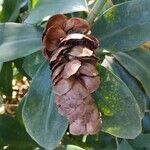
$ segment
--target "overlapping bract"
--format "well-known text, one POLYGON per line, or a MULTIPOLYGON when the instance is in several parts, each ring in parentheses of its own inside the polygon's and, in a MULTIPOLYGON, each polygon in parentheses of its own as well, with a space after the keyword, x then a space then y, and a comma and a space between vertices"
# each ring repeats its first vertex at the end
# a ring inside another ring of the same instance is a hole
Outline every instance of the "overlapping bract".
POLYGON ((79 18, 73 17, 75 18, 68 19, 63 15, 60 14, 53 16, 49 19, 43 34, 42 40, 45 48, 44 50, 44 54, 49 63, 52 70, 52 74, 51 79, 52 77, 54 91, 55 95, 55 102, 57 106, 58 111, 61 115, 66 116, 69 121, 70 125, 69 129, 71 134, 77 135, 84 134, 96 134, 100 130, 101 122, 100 114, 96 106, 93 101, 91 94, 99 87, 100 81, 97 70, 96 71, 95 64, 97 63, 97 59, 95 53, 96 48, 98 47, 98 43, 97 39, 90 35, 90 27, 88 23, 84 20, 79 18))

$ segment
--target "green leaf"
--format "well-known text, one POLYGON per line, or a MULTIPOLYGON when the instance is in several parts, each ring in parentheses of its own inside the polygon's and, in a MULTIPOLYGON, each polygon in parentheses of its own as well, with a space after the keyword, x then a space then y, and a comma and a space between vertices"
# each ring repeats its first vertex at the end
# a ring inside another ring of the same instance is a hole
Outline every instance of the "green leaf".
POLYGON ((116 149, 113 145, 109 145, 104 148, 100 149, 101 150, 116 150, 116 149))
POLYGON ((7 115, 0 115, 0 149, 3 149, 4 146, 8 146, 8 149, 15 150, 23 150, 32 149, 36 146, 38 145, 29 137, 29 136, 26 132, 24 128, 25 127, 20 126, 20 125, 15 118, 11 117, 7 115))
MULTIPOLYGON (((146 112, 144 117, 143 120, 143 131, 146 133, 150 133, 150 112, 146 112)), ((148 103, 148 107, 150 107, 150 105, 148 103)), ((149 103, 150 103, 150 97, 149 99, 149 103)))
POLYGON ((0 94, 0 108, 3 103, 3 98, 1 96, 0 94))
POLYGON ((80 147, 73 145, 67 145, 66 148, 66 150, 85 150, 80 147))
POLYGON ((41 0, 43 1, 38 1, 38 2, 35 7, 31 12, 27 19, 26 18, 25 22, 31 24, 35 24, 41 21, 44 17, 49 16, 50 16, 61 13, 62 14, 70 13, 74 12, 83 11, 87 11, 87 5, 85 0, 55 0, 56 1, 52 0, 41 0))
POLYGON ((28 6, 30 10, 34 8, 39 0, 28 0, 28 6))
POLYGON ((31 77, 33 77, 41 65, 44 61, 45 60, 41 51, 37 52, 36 52, 26 57, 25 57, 23 65, 23 67, 26 73, 31 77), (31 62, 32 60, 32 64, 31 62))
POLYGON ((20 6, 20 0, 1 0, 0 3, 0 8, 2 8, 2 11, 0 11, 0 22, 7 22, 5 21, 11 22, 15 21, 19 13, 20 8, 19 4, 20 6))
POLYGON ((150 134, 142 134, 140 135, 135 139, 131 142, 131 145, 133 145, 133 147, 140 148, 150 148, 150 134))
POLYGON ((24 126, 22 115, 22 113, 23 107, 25 103, 26 95, 21 99, 21 100, 18 107, 17 108, 16 112, 16 116, 15 116, 19 123, 24 126))
POLYGON ((134 0, 132 1, 126 2, 119 5, 116 5, 106 11, 102 17, 97 20, 92 29, 92 30, 94 34, 101 42, 101 46, 102 48, 113 52, 122 51, 126 51, 131 50, 136 48, 140 45, 149 40, 150 40, 150 1, 148 0, 134 0))
POLYGON ((2 69, 0 73, 0 91, 2 91, 2 93, 10 98, 12 97, 12 85, 13 73, 12 62, 5 62, 3 65, 2 69))
POLYGON ((114 141, 114 137, 109 134, 102 132, 98 133, 100 134, 89 136, 87 136, 86 143, 95 150, 101 150, 106 149, 104 150, 108 150, 112 149, 110 150, 115 150, 116 143, 114 141))
POLYGON ((101 78, 101 85, 99 89, 94 93, 94 98, 97 102, 99 108, 102 113, 102 131, 106 132, 117 137, 132 139, 134 138, 141 133, 141 126, 140 111, 136 101, 132 94, 128 88, 123 81, 116 76, 111 72, 105 68, 101 66, 98 66, 98 70, 101 78))
POLYGON ((150 52, 148 50, 144 49, 136 49, 127 53, 120 52, 115 54, 114 57, 115 55, 115 57, 123 67, 125 67, 126 70, 133 76, 142 83, 143 86, 147 94, 150 96, 150 87, 149 89, 150 81, 150 52))
POLYGON ((78 146, 72 145, 68 145, 60 147, 59 147, 54 150, 84 150, 84 149, 78 146))
POLYGON ((50 74, 51 74, 48 63, 44 62, 34 77, 29 90, 23 109, 23 120, 27 131, 33 139, 43 147, 46 149, 54 149, 60 141, 62 138, 67 128, 68 124, 66 119, 59 114, 58 115, 57 109, 54 102, 54 96, 52 90, 52 84, 50 78, 50 74))
POLYGON ((0 62, 0 73, 1 71, 3 65, 4 64, 0 62))
POLYGON ((30 25, 21 24, 17 23, 1 23, 0 26, 0 62, 3 62, 15 59, 26 56, 39 50, 42 48, 41 37, 41 31, 35 27, 30 25))
POLYGON ((24 61, 24 57, 22 58, 20 58, 13 61, 15 67, 16 67, 14 71, 14 79, 18 80, 22 80, 23 76, 27 77, 29 80, 31 79, 29 75, 24 71, 23 66, 24 61))
POLYGON ((122 140, 117 149, 118 150, 133 150, 133 149, 130 145, 126 140, 122 140))
POLYGON ((144 116, 146 107, 146 102, 148 98, 144 91, 143 90, 139 85, 139 84, 135 78, 126 71, 123 67, 124 66, 121 66, 115 58, 111 56, 106 56, 103 62, 103 66, 104 66, 109 69, 123 81, 128 87, 132 93, 136 100, 140 108, 140 112, 141 120, 144 116))
POLYGON ((117 4, 122 3, 128 1, 132 1, 130 0, 112 0, 113 4, 117 4))

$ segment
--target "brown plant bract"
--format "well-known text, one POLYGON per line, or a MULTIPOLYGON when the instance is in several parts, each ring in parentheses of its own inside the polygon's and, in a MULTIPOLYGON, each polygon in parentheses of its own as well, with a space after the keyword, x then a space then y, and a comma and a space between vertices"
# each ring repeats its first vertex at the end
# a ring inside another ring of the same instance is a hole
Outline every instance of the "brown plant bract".
POLYGON ((43 34, 42 40, 45 47, 44 50, 44 54, 49 63, 52 70, 52 75, 53 85, 55 96, 55 102, 57 106, 58 111, 61 115, 66 116, 69 121, 70 125, 69 129, 71 134, 77 135, 84 134, 84 135, 91 134, 96 134, 100 130, 101 124, 101 117, 99 112, 95 104, 91 95, 99 86, 100 82, 100 77, 99 79, 98 73, 95 67, 97 60, 95 53, 95 49, 99 46, 97 39, 89 34, 90 32, 90 27, 86 20, 79 18, 75 18, 68 19, 63 15, 60 14, 53 16, 49 19, 43 34))

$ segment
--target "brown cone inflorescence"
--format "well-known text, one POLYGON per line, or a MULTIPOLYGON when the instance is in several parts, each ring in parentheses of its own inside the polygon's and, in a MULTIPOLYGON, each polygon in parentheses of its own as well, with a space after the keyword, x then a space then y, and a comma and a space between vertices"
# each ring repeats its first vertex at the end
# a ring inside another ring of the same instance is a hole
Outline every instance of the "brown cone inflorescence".
POLYGON ((84 134, 84 135, 89 134, 96 134, 100 130, 101 124, 101 119, 100 114, 95 104, 91 95, 99 86, 100 82, 100 77, 99 79, 98 73, 95 67, 97 60, 95 53, 95 51, 98 46, 98 42, 96 38, 90 35, 90 27, 88 23, 84 20, 76 17, 68 19, 63 15, 59 14, 54 16, 49 19, 43 34, 42 40, 44 45, 44 54, 50 65, 52 72, 52 76, 51 76, 53 83, 53 87, 55 95, 55 102, 57 106, 58 111, 61 115, 66 116, 69 121, 70 125, 69 129, 71 134, 77 135, 84 134))

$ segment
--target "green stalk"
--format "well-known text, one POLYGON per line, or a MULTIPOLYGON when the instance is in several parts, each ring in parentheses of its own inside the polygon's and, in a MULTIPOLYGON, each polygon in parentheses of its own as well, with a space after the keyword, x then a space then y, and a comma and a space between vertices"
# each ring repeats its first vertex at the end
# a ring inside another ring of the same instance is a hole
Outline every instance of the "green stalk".
POLYGON ((119 138, 115 137, 115 140, 117 148, 119 147, 119 144, 118 139, 119 138))
POLYGON ((108 0, 97 0, 94 5, 93 7, 89 13, 87 17, 87 21, 90 22, 88 23, 92 25, 94 21, 98 14, 100 14, 101 11, 103 7, 107 1, 108 0))

